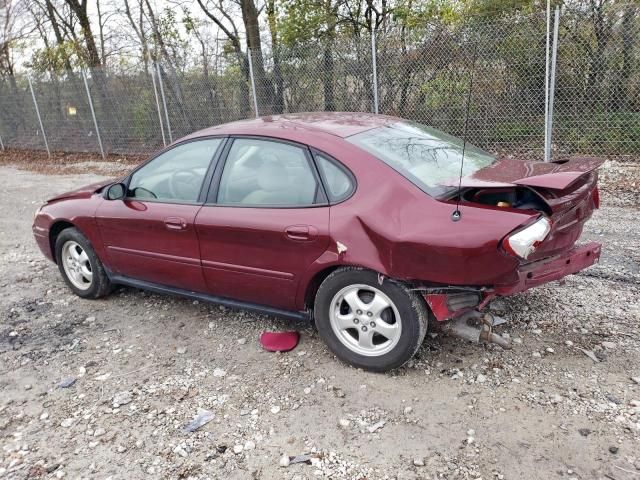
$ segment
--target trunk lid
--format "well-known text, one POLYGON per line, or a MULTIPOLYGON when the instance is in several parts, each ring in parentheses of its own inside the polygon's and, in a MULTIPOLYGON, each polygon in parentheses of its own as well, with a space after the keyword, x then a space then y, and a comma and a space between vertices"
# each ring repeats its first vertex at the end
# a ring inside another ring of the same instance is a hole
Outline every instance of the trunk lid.
POLYGON ((462 178, 462 187, 502 187, 518 185, 548 189, 565 190, 585 175, 595 170, 605 162, 601 159, 585 157, 561 162, 530 162, 507 159, 501 159, 469 176, 462 178))
POLYGON ((577 158, 568 161, 552 163, 534 162, 526 162, 506 159, 500 160, 462 179, 462 186, 471 194, 466 194, 466 198, 473 202, 505 208, 497 206, 500 200, 505 201, 513 208, 527 210, 536 210, 548 216, 552 221, 552 228, 547 237, 527 261, 533 261, 553 256, 568 250, 572 247, 581 235, 584 224, 591 216, 598 204, 597 179, 597 168, 605 161, 594 158, 577 158), (504 198, 495 192, 503 192, 504 198), (532 194, 537 198, 532 200, 532 194))

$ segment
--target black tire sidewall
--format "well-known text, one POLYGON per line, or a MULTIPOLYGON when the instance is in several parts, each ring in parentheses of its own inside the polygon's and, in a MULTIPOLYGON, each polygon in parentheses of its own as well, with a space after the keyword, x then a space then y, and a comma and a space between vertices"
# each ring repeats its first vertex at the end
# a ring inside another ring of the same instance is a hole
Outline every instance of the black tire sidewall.
POLYGON ((423 301, 414 292, 410 292, 403 284, 384 277, 381 285, 378 281, 378 274, 369 270, 351 268, 337 270, 327 277, 318 290, 315 301, 314 312, 316 327, 332 352, 340 359, 357 367, 368 370, 381 372, 400 367, 413 357, 420 346, 426 333, 427 319, 427 311, 423 301), (379 289, 388 296, 395 305, 401 318, 402 326, 401 336, 396 346, 389 352, 383 355, 374 357, 363 356, 348 349, 337 337, 331 326, 329 316, 332 299, 343 288, 355 284, 364 284, 379 289))
POLYGON ((103 296, 109 292, 111 286, 103 266, 89 240, 79 231, 75 228, 67 228, 60 233, 56 239, 55 246, 55 256, 59 271, 68 287, 77 295, 83 298, 89 298, 94 299, 103 296), (62 248, 67 241, 74 241, 80 245, 87 254, 93 274, 91 287, 83 291, 76 287, 69 279, 63 265, 62 258, 62 248))

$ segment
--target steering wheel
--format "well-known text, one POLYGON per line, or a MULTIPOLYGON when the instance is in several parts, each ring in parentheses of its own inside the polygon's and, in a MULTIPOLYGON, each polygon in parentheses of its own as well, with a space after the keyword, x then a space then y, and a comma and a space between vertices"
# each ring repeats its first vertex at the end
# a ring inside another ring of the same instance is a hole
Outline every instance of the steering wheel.
POLYGON ((169 178, 168 187, 172 197, 183 200, 195 199, 197 196, 202 176, 194 169, 185 169, 174 172, 169 178))

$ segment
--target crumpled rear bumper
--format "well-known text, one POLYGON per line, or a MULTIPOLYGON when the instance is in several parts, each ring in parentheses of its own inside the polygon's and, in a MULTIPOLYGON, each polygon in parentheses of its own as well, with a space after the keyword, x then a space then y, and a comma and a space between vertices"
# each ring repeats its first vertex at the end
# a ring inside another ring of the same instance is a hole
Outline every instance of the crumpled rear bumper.
POLYGON ((575 247, 566 253, 557 256, 522 265, 514 274, 516 280, 475 291, 468 287, 467 292, 449 293, 425 293, 424 297, 436 319, 440 321, 452 319, 472 310, 478 310, 484 308, 495 296, 506 296, 522 292, 534 287, 553 281, 560 280, 566 276, 581 271, 598 262, 601 252, 601 244, 593 242, 575 247))
POLYGON ((495 285, 494 290, 495 294, 503 296, 518 293, 539 285, 560 279, 568 275, 576 273, 598 262, 601 252, 601 244, 594 242, 575 247, 566 253, 547 259, 541 260, 524 265, 518 269, 517 274, 518 279, 515 283, 511 283, 507 285, 495 285))

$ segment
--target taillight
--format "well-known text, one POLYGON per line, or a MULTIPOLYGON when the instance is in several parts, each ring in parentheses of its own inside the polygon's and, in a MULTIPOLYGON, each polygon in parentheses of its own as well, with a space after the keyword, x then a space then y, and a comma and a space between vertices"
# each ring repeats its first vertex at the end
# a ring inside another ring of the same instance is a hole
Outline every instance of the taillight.
POLYGON ((600 196, 598 187, 595 187, 595 188, 593 191, 592 197, 594 205, 595 208, 598 209, 600 208, 600 196))
POLYGON ((551 229, 551 221, 545 217, 541 217, 537 221, 525 228, 504 238, 502 245, 503 249, 508 253, 523 259, 527 259, 538 247, 547 236, 551 229))

